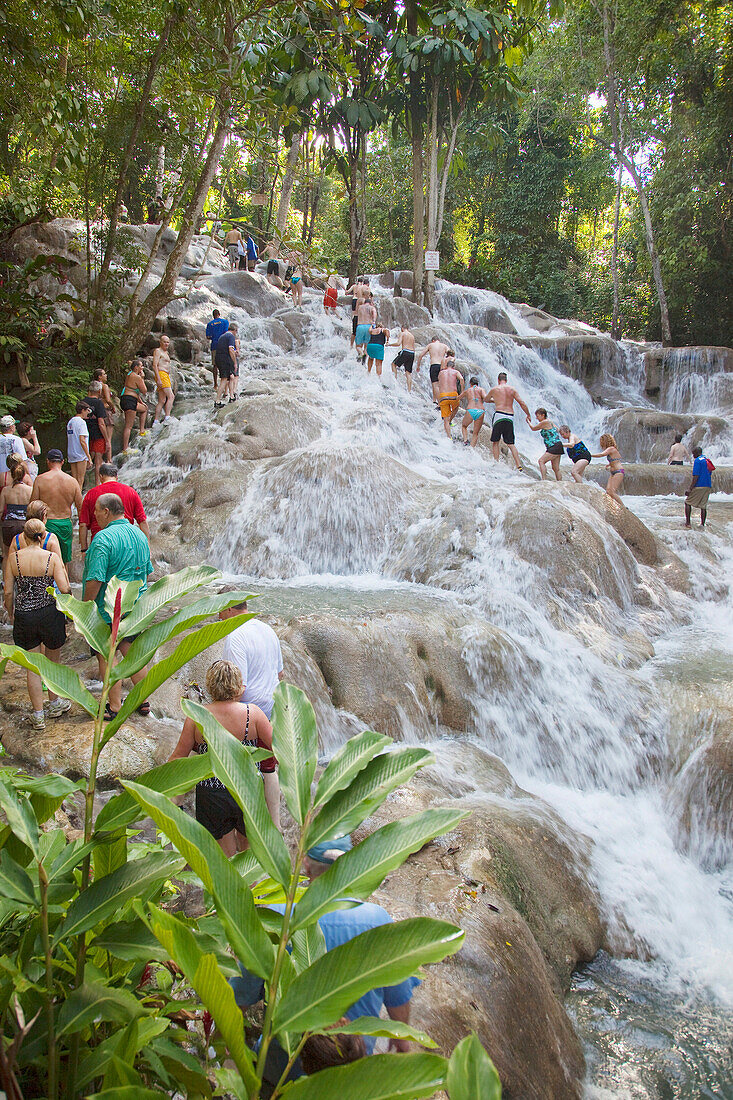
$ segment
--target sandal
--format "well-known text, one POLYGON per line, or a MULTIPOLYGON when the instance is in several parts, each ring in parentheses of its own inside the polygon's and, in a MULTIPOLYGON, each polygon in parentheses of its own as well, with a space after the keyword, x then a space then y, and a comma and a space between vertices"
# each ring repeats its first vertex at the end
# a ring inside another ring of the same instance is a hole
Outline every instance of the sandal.
POLYGON ((150 716, 150 704, 148 701, 144 701, 137 709, 137 713, 143 716, 150 716))
POLYGON ((119 713, 111 709, 109 703, 105 704, 104 721, 111 721, 117 717, 118 714, 119 713))

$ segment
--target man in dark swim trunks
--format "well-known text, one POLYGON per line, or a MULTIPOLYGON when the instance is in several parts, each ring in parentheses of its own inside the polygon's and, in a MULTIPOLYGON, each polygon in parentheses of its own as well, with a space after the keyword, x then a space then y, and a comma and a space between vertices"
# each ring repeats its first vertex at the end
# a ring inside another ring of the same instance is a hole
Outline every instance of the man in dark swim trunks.
MULTIPOLYGON (((412 391, 412 378, 415 355, 415 337, 404 322, 401 326, 401 331, 394 341, 390 342, 387 346, 401 347, 392 364, 392 368, 396 378, 398 368, 404 368, 408 393, 412 391)), ((415 371, 419 374, 419 365, 415 371)))
POLYGON ((498 376, 497 384, 488 392, 486 400, 494 403, 495 409, 492 420, 492 430, 491 439, 494 459, 498 461, 500 452, 500 440, 504 441, 508 447, 518 470, 522 469, 521 461, 515 444, 514 423, 514 402, 516 401, 524 412, 528 424, 531 424, 531 417, 527 406, 514 388, 508 385, 506 372, 501 372, 498 376))
POLYGON ((419 355, 417 363, 418 369, 424 357, 428 356, 428 360, 430 364, 430 379, 432 387, 433 399, 437 407, 439 403, 439 396, 438 377, 449 349, 447 345, 435 336, 423 351, 419 355))

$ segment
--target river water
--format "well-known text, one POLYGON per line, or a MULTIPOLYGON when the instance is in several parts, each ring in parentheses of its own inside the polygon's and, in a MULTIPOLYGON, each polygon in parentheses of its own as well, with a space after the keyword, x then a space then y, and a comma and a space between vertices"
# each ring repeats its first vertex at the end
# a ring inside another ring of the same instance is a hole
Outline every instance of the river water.
MULTIPOLYGON (((568 1005, 588 1056, 588 1097, 633 1100, 733 1098, 733 867, 727 834, 722 841, 706 806, 698 806, 691 837, 680 839, 679 779, 684 763, 707 746, 717 705, 729 703, 732 666, 733 501, 713 498, 707 531, 682 531, 679 498, 628 496, 625 503, 690 570, 689 594, 669 589, 656 573, 634 562, 621 539, 604 525, 603 544, 594 548, 592 596, 582 595, 541 544, 543 517, 523 505, 529 478, 491 460, 489 449, 469 450, 446 439, 432 409, 424 371, 411 396, 389 367, 394 351, 389 349, 382 381, 369 377, 348 348, 348 318, 323 317, 319 296, 305 291, 306 344, 293 355, 273 343, 266 324, 220 300, 203 285, 188 308, 185 320, 205 324, 214 305, 238 322, 247 355, 242 380, 266 384, 281 417, 310 415, 308 432, 285 456, 258 462, 207 557, 261 596, 261 610, 284 618, 331 611, 366 627, 370 614, 388 611, 463 617, 464 659, 474 686, 467 736, 501 756, 520 785, 552 805, 572 830, 592 840, 591 872, 606 923, 609 949, 575 978, 568 1005), (482 625, 488 622, 501 633, 503 669, 512 690, 496 689, 495 653, 487 652, 482 625), (631 637, 640 630, 653 640, 653 655, 633 660, 631 637), (519 556, 523 539, 533 541, 535 558, 519 556), (639 610, 639 588, 646 593, 646 609, 639 610)), ((532 410, 541 404, 595 448, 610 410, 597 405, 585 388, 534 351, 476 325, 482 308, 512 308, 495 294, 441 285, 436 324, 486 385, 504 368, 532 410)), ((171 464, 171 451, 205 432, 197 466, 218 469, 228 425, 213 411, 210 394, 188 386, 174 421, 125 467, 132 483, 164 490, 184 478, 191 466, 171 464)), ((688 363, 670 386, 671 406, 729 415, 727 382, 696 383, 688 363)), ((587 500, 556 495, 589 542, 596 538, 597 514, 587 500)), ((619 383, 626 405, 643 405, 638 353, 626 350, 627 377, 619 383)), ((407 740, 449 735, 430 715, 412 714, 401 732, 407 740)), ((544 448, 519 416, 518 449, 532 462, 544 448)), ((331 752, 339 736, 336 724, 323 748, 331 752)))

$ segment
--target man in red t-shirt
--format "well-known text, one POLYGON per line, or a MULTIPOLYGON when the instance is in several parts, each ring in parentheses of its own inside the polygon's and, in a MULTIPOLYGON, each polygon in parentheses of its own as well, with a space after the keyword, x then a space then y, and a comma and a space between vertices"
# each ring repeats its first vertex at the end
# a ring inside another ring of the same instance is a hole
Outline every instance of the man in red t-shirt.
POLYGON ((126 518, 133 525, 136 521, 145 536, 149 539, 149 530, 145 511, 139 495, 132 487, 118 481, 118 469, 113 463, 103 463, 100 467, 101 484, 90 489, 83 498, 79 519, 79 540, 82 554, 86 553, 88 543, 100 530, 95 517, 95 505, 99 496, 105 493, 113 493, 119 496, 122 501, 126 518))

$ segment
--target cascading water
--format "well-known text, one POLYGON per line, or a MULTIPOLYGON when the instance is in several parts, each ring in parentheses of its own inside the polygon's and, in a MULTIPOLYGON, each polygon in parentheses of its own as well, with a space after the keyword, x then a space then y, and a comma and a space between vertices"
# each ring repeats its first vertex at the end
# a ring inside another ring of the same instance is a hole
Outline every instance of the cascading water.
MULTIPOLYGON (((697 619, 697 645, 709 645, 720 625, 694 578, 704 570, 730 622, 731 605, 725 524, 711 510, 711 527, 692 552, 669 520, 669 500, 628 498, 650 528, 692 567, 692 595, 669 590, 652 569, 637 562, 620 536, 599 521, 595 486, 579 494, 546 486, 527 497, 528 479, 492 462, 487 449, 466 450, 447 441, 432 409, 424 368, 411 396, 386 362, 381 386, 348 352, 348 320, 322 316, 319 298, 308 295, 299 324, 306 340, 295 352, 272 339, 275 323, 293 321, 288 309, 263 323, 203 290, 185 316, 203 326, 214 304, 242 323, 247 346, 242 382, 255 376, 269 402, 297 403, 315 415, 293 448, 257 462, 225 527, 215 538, 209 558, 256 588, 258 578, 273 581, 291 615, 321 607, 350 610, 368 620, 371 610, 420 611, 462 633, 462 656, 471 686, 466 735, 502 757, 521 786, 549 802, 576 832, 592 839, 591 874, 606 914, 609 950, 628 961, 601 960, 576 982, 571 1011, 589 1044, 591 1072, 604 1096, 644 1098, 723 1096, 731 1081, 722 1063, 708 1093, 692 1069, 679 1086, 666 1070, 631 1075, 629 1090, 615 1089, 613 1043, 607 1043, 598 1019, 621 988, 630 1017, 643 996, 649 999, 652 1032, 645 1047, 652 1066, 658 1029, 679 1030, 685 1011, 693 1050, 709 1042, 723 1050, 733 997, 732 935, 733 863, 717 853, 714 867, 695 862, 705 845, 680 843, 675 796, 667 796, 675 758, 675 719, 667 685, 684 676, 686 656, 674 648, 697 619)), ((532 411, 539 404, 594 446, 604 415, 582 384, 535 350, 480 326, 480 311, 501 308, 518 327, 519 313, 498 295, 439 284, 440 328, 485 386, 504 368, 532 411)), ((195 439, 203 468, 213 468, 229 435, 244 428, 258 398, 216 416, 199 397, 197 408, 163 431, 125 470, 141 486, 179 482, 195 464, 179 457, 195 439)), ((406 683, 401 732, 406 738, 445 733, 406 683)), ((621 347, 616 383, 638 405, 642 379, 636 347, 621 347)), ((517 415, 517 444, 532 459, 542 451, 541 441, 517 415)), ((733 653, 723 645, 721 660, 730 674, 733 653)))

